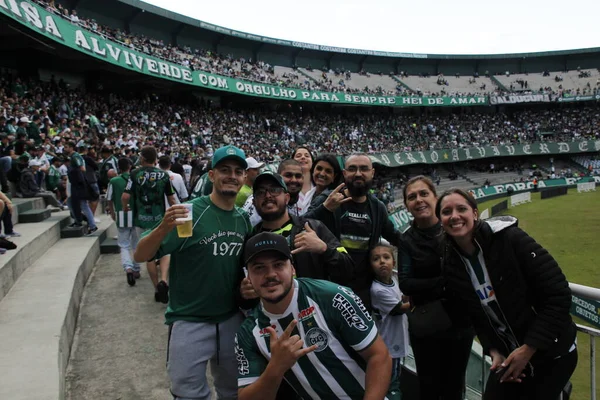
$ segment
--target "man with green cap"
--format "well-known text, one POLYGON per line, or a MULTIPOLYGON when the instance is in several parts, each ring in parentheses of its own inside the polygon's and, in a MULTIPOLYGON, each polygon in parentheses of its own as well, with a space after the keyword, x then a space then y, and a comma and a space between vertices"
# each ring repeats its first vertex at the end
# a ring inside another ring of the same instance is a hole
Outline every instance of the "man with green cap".
POLYGON ((237 363, 233 345, 235 333, 243 321, 243 315, 239 310, 241 300, 240 284, 244 276, 241 266, 243 242, 252 229, 247 214, 235 206, 236 197, 245 179, 247 165, 244 152, 235 146, 226 146, 217 150, 213 156, 209 178, 213 184, 211 195, 199 197, 189 202, 192 206, 192 237, 180 238, 174 228, 187 222, 180 219, 189 215, 185 204, 174 205, 167 210, 162 221, 141 239, 133 257, 138 262, 170 254, 171 258, 169 273, 169 301, 166 313, 166 323, 169 327, 169 335, 167 368, 171 384, 171 392, 175 399, 210 399, 210 391, 206 376, 207 362, 211 360, 211 369, 218 398, 237 398, 236 374, 237 363))

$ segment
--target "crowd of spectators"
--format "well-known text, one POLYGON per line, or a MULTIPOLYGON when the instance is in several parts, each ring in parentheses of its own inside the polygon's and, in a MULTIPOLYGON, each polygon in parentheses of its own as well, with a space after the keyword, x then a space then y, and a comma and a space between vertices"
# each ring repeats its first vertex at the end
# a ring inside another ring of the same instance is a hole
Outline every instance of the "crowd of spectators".
POLYGON ((460 114, 444 113, 430 113, 418 115, 380 113, 368 108, 335 111, 327 110, 304 110, 300 107, 281 107, 277 110, 219 108, 181 102, 158 95, 148 94, 127 96, 108 93, 71 90, 62 82, 42 82, 31 79, 25 80, 6 73, 0 77, 0 123, 7 132, 16 132, 22 117, 32 118, 39 115, 41 132, 48 133, 43 140, 45 146, 57 146, 64 137, 91 141, 95 132, 100 133, 97 146, 110 145, 126 150, 139 148, 146 143, 154 144, 162 151, 168 151, 181 157, 202 157, 211 155, 212 149, 224 144, 237 144, 249 155, 266 162, 275 162, 291 153, 298 144, 306 145, 317 153, 327 152, 338 154, 436 150, 450 148, 544 141, 569 141, 581 139, 597 139, 600 131, 600 110, 596 107, 590 107, 516 111, 510 114, 479 112, 476 108, 460 114))
MULTIPOLYGON (((351 71, 338 68, 333 70, 323 66, 321 78, 316 79, 304 74, 287 72, 280 75, 275 73, 274 66, 262 61, 243 58, 234 58, 231 54, 223 55, 207 49, 195 49, 188 46, 182 46, 122 30, 101 25, 91 18, 85 18, 79 15, 76 10, 70 10, 54 0, 33 0, 49 11, 105 38, 119 43, 127 47, 164 60, 186 66, 193 70, 198 70, 229 77, 284 87, 299 88, 309 90, 320 90, 338 93, 402 96, 471 96, 484 94, 501 95, 510 93, 517 89, 521 91, 530 89, 528 93, 548 93, 560 96, 594 95, 599 93, 600 78, 595 88, 588 84, 576 89, 542 87, 538 89, 525 86, 525 81, 515 86, 511 84, 509 93, 498 87, 487 88, 485 83, 478 83, 479 74, 475 73, 469 82, 473 85, 473 92, 452 90, 451 81, 442 74, 438 75, 437 84, 441 86, 440 90, 423 90, 416 88, 409 90, 399 82, 393 90, 383 88, 379 85, 367 86, 360 88, 351 87, 346 83, 352 79, 351 71)), ((402 78, 410 76, 402 70, 399 75, 389 71, 389 76, 402 78)), ((357 74, 368 77, 372 75, 364 70, 360 70, 357 74)), ((580 77, 588 77, 589 71, 580 70, 580 77)), ((384 72, 380 71, 373 75, 383 76, 384 72)), ((429 73, 422 73, 420 77, 429 77, 429 73)), ((485 76, 490 77, 490 72, 486 71, 485 76)), ((506 70, 506 75, 510 77, 510 72, 506 70)), ((308 66, 308 70, 312 71, 312 67, 308 66)), ((457 79, 461 76, 456 74, 457 79)))

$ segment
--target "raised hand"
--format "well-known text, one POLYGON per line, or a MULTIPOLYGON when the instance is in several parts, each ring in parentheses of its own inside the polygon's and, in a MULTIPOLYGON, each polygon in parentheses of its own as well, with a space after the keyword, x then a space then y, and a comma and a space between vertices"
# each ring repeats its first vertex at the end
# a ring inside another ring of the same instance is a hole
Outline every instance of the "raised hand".
POLYGON ((306 222, 304 228, 305 226, 305 231, 295 236, 294 241, 294 250, 290 253, 295 254, 303 252, 311 252, 321 254, 327 250, 327 246, 325 242, 319 238, 315 231, 311 228, 308 222, 306 222))
POLYGON ((252 284, 250 280, 248 278, 244 278, 241 283, 240 290, 242 298, 247 300, 252 299, 254 299, 258 297, 258 295, 254 289, 252 284))
POLYGON ((185 205, 179 204, 175 204, 167 209, 165 213, 161 222, 161 226, 165 231, 169 232, 178 225, 183 225, 186 221, 176 220, 182 218, 187 218, 188 211, 185 205))
POLYGON ((270 341, 271 359, 270 361, 279 371, 282 374, 289 370, 296 362, 301 357, 313 351, 317 348, 317 344, 306 348, 303 348, 304 341, 297 335, 291 336, 291 333, 297 324, 297 320, 292 320, 281 336, 279 338, 272 326, 265 329, 270 335, 270 341))
POLYGON ((353 199, 350 197, 346 197, 342 189, 344 188, 345 184, 342 183, 331 192, 323 204, 324 207, 331 212, 335 211, 341 204, 351 201, 353 199))

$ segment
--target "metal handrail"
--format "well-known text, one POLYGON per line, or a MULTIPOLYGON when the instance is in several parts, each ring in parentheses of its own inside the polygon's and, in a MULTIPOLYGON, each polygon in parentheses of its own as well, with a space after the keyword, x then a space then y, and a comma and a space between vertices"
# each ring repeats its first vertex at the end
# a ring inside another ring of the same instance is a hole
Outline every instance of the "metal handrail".
POLYGON ((591 299, 592 300, 600 301, 600 289, 569 282, 569 286, 573 294, 591 299))
MULTIPOLYGON (((589 335, 590 341, 590 389, 591 393, 590 400, 597 400, 596 391, 596 366, 595 362, 596 354, 596 337, 600 337, 600 329, 595 328, 579 324, 576 325, 578 331, 589 335)), ((569 286, 573 294, 588 298, 588 299, 600 301, 600 289, 586 286, 569 282, 569 286)), ((482 390, 481 395, 483 399, 483 393, 485 389, 485 373, 487 369, 486 358, 482 353, 482 390)))

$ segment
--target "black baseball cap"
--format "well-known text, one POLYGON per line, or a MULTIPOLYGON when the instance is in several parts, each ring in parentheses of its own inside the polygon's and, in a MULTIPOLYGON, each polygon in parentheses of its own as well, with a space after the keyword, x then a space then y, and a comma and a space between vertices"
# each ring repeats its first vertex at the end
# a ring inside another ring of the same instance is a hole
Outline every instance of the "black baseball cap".
POLYGON ((246 265, 257 255, 264 252, 271 251, 279 253, 286 258, 291 260, 292 256, 290 248, 285 237, 281 235, 270 232, 263 232, 251 237, 246 243, 244 250, 244 262, 246 265))
POLYGON ((253 191, 256 191, 259 186, 259 184, 266 180, 269 180, 273 182, 277 185, 283 188, 286 192, 288 191, 287 186, 284 181, 282 177, 278 174, 271 171, 266 171, 259 174, 255 179, 253 186, 253 191))

